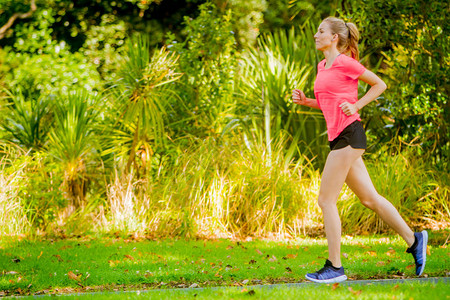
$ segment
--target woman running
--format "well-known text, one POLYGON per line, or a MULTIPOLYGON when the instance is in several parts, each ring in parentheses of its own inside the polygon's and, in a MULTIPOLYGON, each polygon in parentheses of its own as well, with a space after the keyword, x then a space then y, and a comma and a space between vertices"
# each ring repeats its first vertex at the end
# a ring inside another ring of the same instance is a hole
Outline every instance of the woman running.
POLYGON ((419 277, 423 272, 426 260, 426 252, 428 236, 426 230, 415 234, 406 223, 393 205, 376 191, 363 161, 362 156, 366 148, 366 136, 358 112, 366 105, 378 97, 386 88, 386 84, 376 75, 358 62, 359 56, 358 45, 359 33, 354 23, 346 23, 341 19, 329 17, 321 23, 315 36, 316 49, 323 52, 325 59, 318 64, 318 71, 314 86, 315 98, 307 98, 302 90, 294 89, 293 94, 293 100, 295 104, 321 109, 326 121, 329 142, 331 150, 327 158, 323 171, 318 199, 318 203, 322 211, 326 236, 328 244, 329 255, 324 267, 318 271, 305 275, 308 280, 321 283, 332 283, 347 280, 341 261, 340 249, 341 239, 341 223, 336 204, 344 182, 357 196, 363 205, 373 210, 394 230, 405 240, 408 246, 407 252, 413 255, 416 266, 416 273, 419 277), (358 80, 365 82, 371 86, 367 93, 358 100, 358 80))

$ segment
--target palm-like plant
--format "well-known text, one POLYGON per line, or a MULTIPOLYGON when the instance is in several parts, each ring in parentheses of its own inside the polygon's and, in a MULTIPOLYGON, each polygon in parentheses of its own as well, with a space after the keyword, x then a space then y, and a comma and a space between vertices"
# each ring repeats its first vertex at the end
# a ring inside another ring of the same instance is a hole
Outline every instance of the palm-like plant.
POLYGON ((98 101, 98 96, 90 96, 86 90, 81 90, 70 93, 65 101, 62 101, 56 105, 55 112, 55 128, 49 133, 50 147, 50 153, 63 164, 65 175, 64 179, 68 194, 71 201, 75 208, 80 207, 83 203, 85 198, 88 175, 87 171, 89 163, 92 162, 98 148, 95 132, 95 128, 97 113, 95 106, 98 101))
MULTIPOLYGON (((182 75, 174 71, 177 64, 178 57, 170 53, 164 47, 150 55, 149 42, 147 37, 139 35, 129 38, 127 56, 121 71, 121 78, 115 88, 116 97, 113 106, 120 113, 119 118, 123 128, 118 131, 116 145, 122 146, 123 152, 129 152, 125 171, 129 172, 133 164, 136 164, 136 154, 139 153, 149 159, 156 148, 164 146, 165 140, 164 120, 168 104, 168 99, 175 94, 169 84, 179 79, 182 75)), ((105 153, 113 151, 108 149, 105 153)))
POLYGON ((4 110, 5 118, 1 126, 7 133, 6 138, 7 140, 23 147, 27 150, 40 150, 46 142, 48 133, 50 128, 50 121, 51 101, 50 97, 41 97, 37 99, 32 99, 26 100, 21 90, 20 89, 14 92, 5 91, 8 96, 7 100, 9 103, 4 110))

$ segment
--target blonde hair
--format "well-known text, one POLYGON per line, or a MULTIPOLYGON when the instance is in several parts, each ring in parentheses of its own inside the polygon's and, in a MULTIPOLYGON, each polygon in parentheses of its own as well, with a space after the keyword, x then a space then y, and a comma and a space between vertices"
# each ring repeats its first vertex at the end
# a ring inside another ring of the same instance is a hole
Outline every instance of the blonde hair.
POLYGON ((355 24, 349 22, 349 23, 344 22, 343 20, 335 17, 329 17, 323 20, 328 23, 333 34, 338 34, 339 38, 337 46, 338 49, 341 53, 348 54, 354 59, 359 60, 359 52, 358 48, 359 32, 355 24))

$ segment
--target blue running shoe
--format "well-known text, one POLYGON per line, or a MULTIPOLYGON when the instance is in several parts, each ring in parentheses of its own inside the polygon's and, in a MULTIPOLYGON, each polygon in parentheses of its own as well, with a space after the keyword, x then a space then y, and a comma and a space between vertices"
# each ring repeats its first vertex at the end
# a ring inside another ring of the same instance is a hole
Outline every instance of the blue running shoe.
POLYGON ((426 230, 423 231, 419 233, 414 233, 415 239, 415 241, 413 245, 409 248, 408 248, 406 252, 412 254, 414 258, 416 267, 416 275, 418 276, 422 275, 423 272, 425 267, 426 261, 427 249, 428 235, 426 230))
POLYGON ((310 273, 305 276, 308 280, 319 283, 333 283, 345 281, 347 277, 344 272, 344 268, 342 266, 338 269, 337 269, 333 267, 331 262, 327 259, 325 264, 323 268, 318 271, 314 273, 310 273))

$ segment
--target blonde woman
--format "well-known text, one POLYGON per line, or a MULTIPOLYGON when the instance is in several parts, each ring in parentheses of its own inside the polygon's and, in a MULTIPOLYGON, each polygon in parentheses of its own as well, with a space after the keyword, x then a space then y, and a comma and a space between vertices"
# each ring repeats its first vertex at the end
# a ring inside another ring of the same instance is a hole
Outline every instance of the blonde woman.
POLYGON ((396 208, 376 191, 363 161, 362 156, 366 148, 366 135, 358 112, 365 106, 378 97, 386 88, 386 84, 376 75, 358 62, 359 56, 358 47, 359 33, 354 23, 346 23, 341 19, 329 17, 321 23, 315 36, 316 49, 324 53, 325 59, 318 64, 318 71, 314 86, 315 98, 307 98, 302 90, 294 89, 293 94, 293 100, 295 104, 321 109, 326 120, 328 137, 331 150, 327 158, 323 171, 318 199, 318 203, 322 211, 326 236, 328 244, 329 256, 323 268, 314 273, 307 274, 306 278, 314 282, 327 283, 341 282, 347 279, 341 261, 340 249, 341 237, 341 223, 336 204, 340 192, 345 182, 357 196, 362 204, 376 212, 381 218, 405 240, 408 246, 407 252, 412 253, 416 266, 416 274, 420 276, 424 269, 426 260, 427 232, 414 233, 399 214, 396 208), (368 83, 371 87, 365 95, 358 100, 358 80, 368 83))

